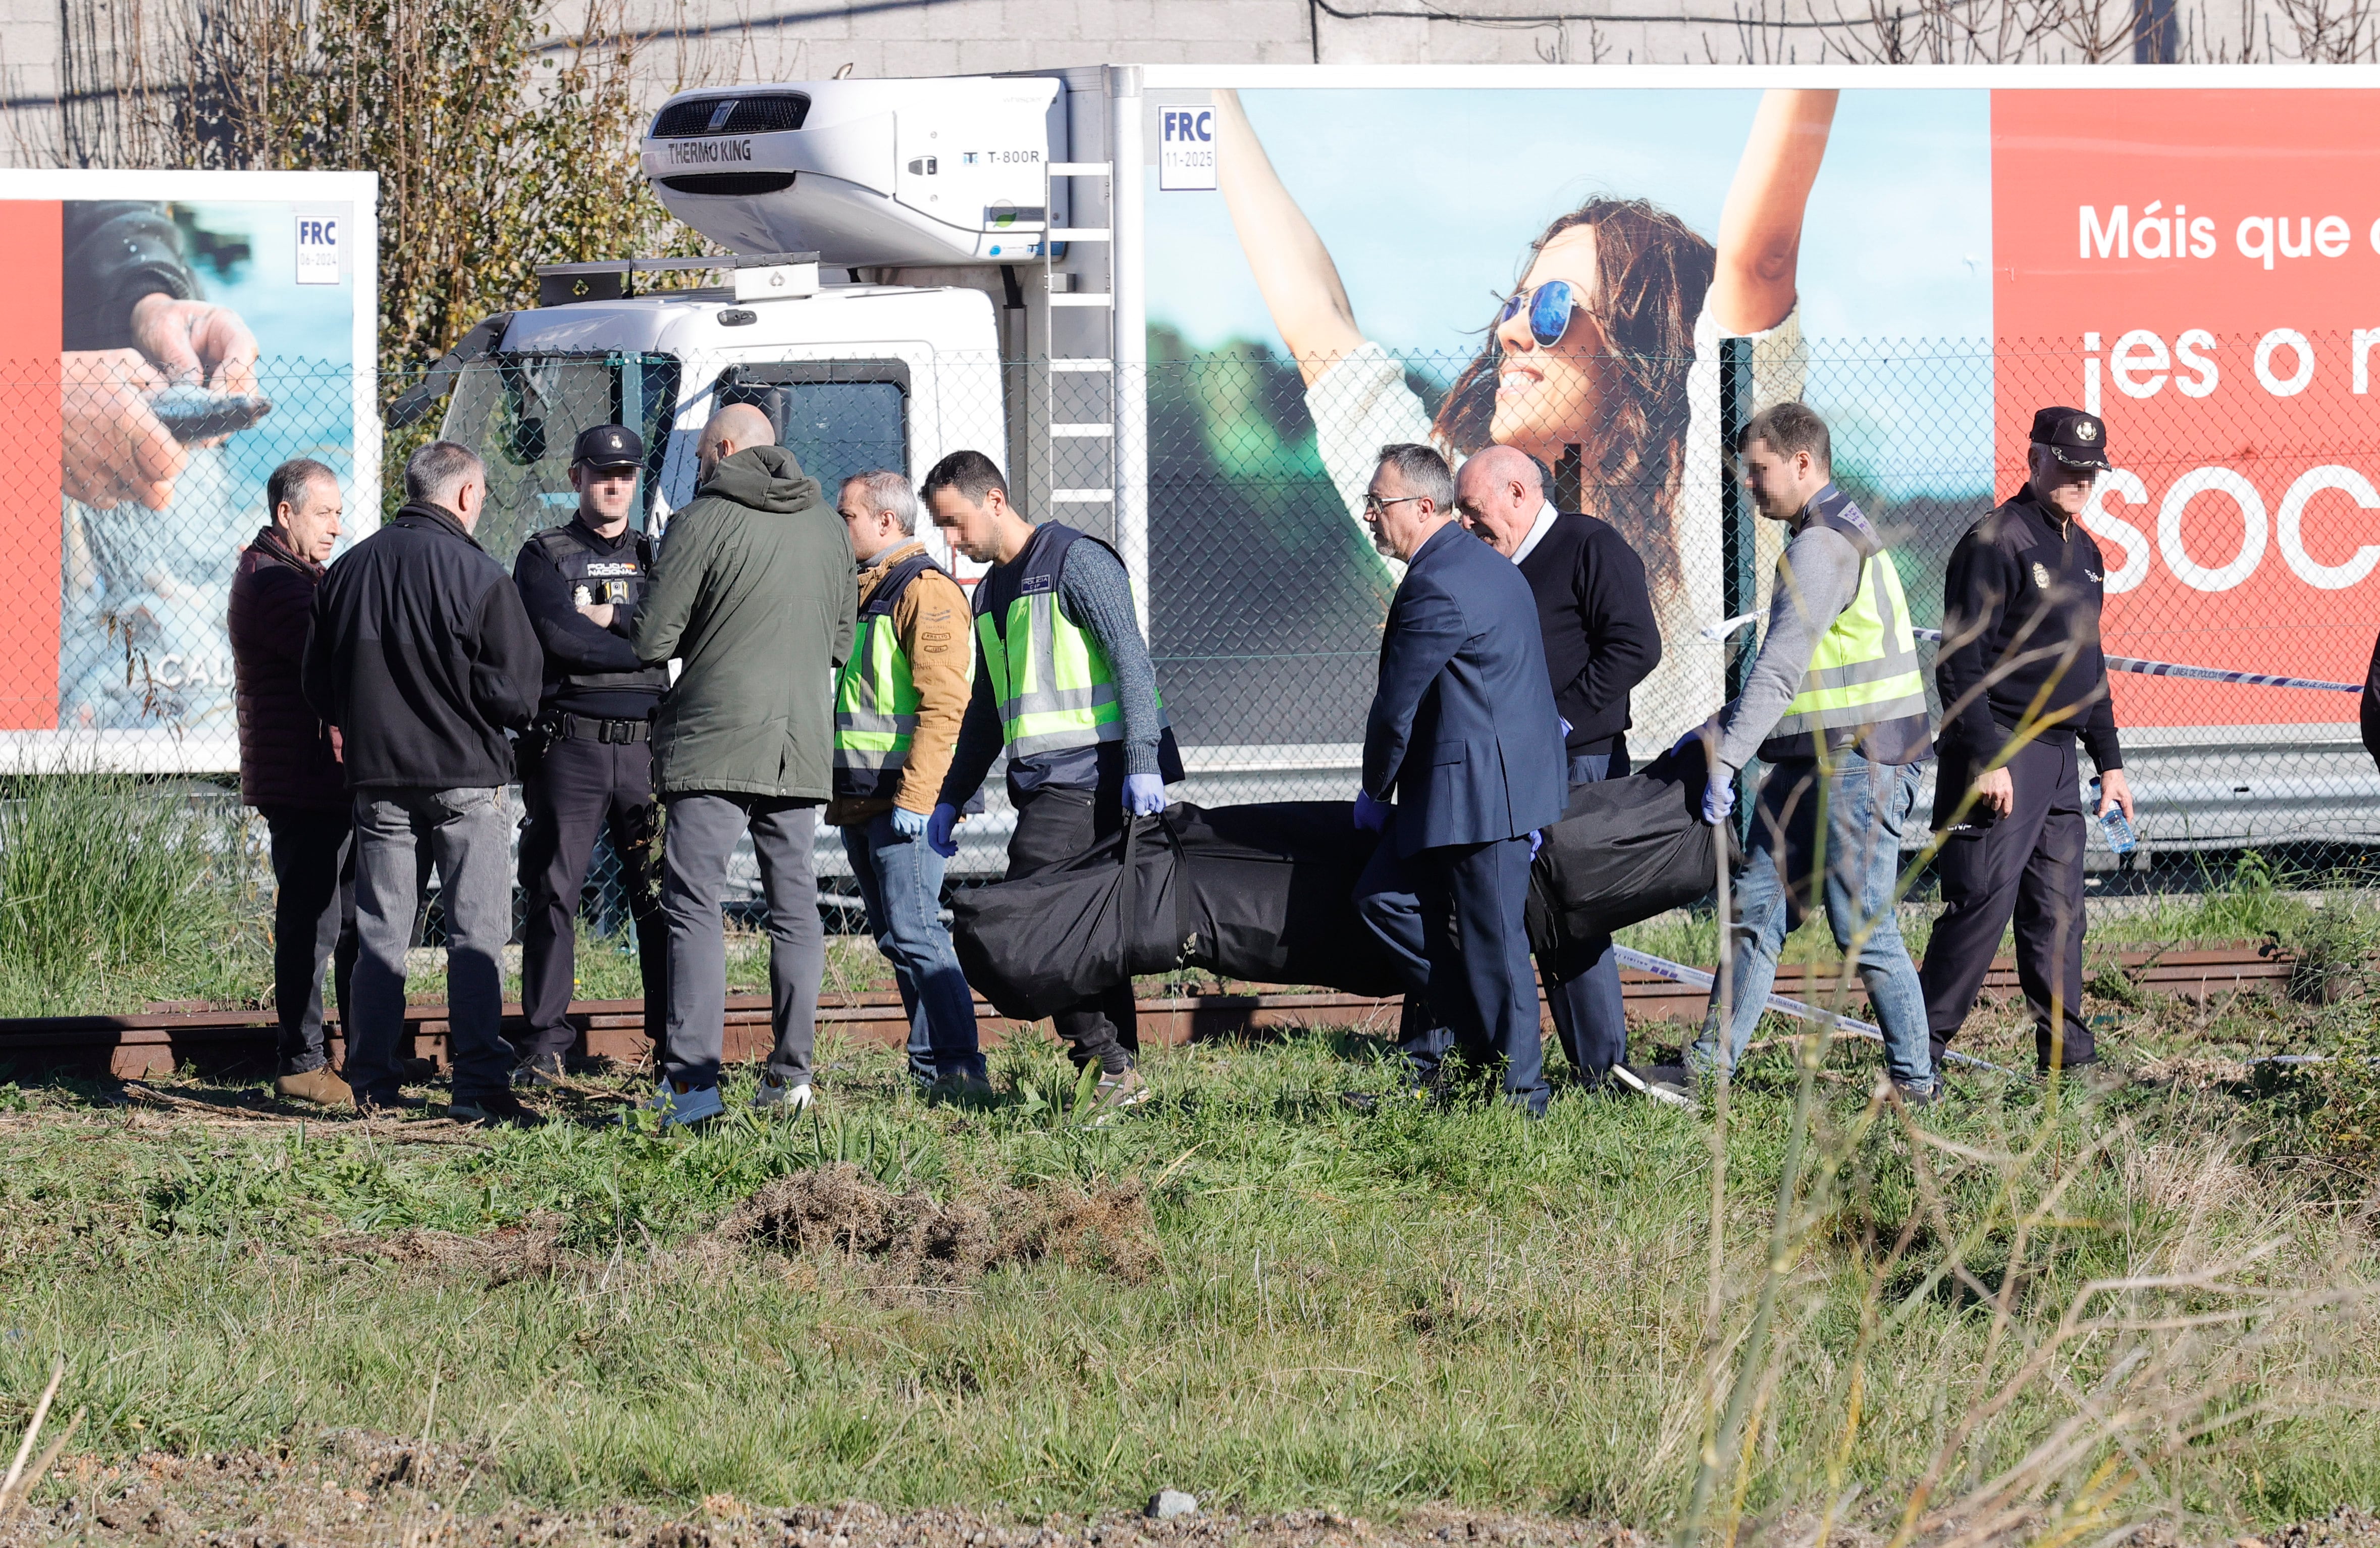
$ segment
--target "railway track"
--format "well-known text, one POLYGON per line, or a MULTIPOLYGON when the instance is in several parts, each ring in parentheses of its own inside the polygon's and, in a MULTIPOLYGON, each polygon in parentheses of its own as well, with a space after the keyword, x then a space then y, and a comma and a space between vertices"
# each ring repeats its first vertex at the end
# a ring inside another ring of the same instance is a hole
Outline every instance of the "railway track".
MULTIPOLYGON (((272 1067, 278 1030, 270 1008, 214 1009, 158 1006, 142 1014, 0 1019, 0 1069, 18 1079, 54 1072, 137 1078, 184 1068, 225 1072, 272 1067)), ((1333 993, 1250 991, 1149 997, 1138 1002, 1143 1042, 1176 1044, 1204 1038, 1276 1034, 1305 1028, 1350 1027, 1393 1031, 1402 1002, 1333 993)), ((2113 962, 2142 990, 2199 1000, 2243 992, 2283 993, 2292 973, 2291 958, 2266 946, 2247 945, 2183 951, 2135 952, 2094 958, 2094 969, 2113 962)), ((650 1051, 640 1000, 576 1001, 569 1011, 587 1054, 637 1064, 650 1051)), ((896 995, 868 993, 823 997, 819 1030, 896 1046, 905 1043, 908 1024, 896 995)), ((1622 974, 1624 998, 1632 1021, 1695 1021, 1702 1017, 1707 997, 1701 992, 1646 973, 1622 974)), ((768 998, 745 994, 728 1000, 724 1053, 730 1061, 763 1058, 772 1042, 768 998)), ((445 1064, 446 1006, 430 1004, 409 1006, 406 1018, 411 1054, 445 1064)), ((1833 996, 1834 979, 1789 966, 1779 972, 1776 993, 1824 1005, 1833 996)), ((976 1008, 984 1042, 992 1045, 1031 1025, 1004 1019, 978 997, 976 1008)), ((2018 987, 2013 962, 1996 960, 1985 984, 1985 996, 2013 994, 2018 987)), ((523 1025, 518 1005, 507 1005, 504 1022, 508 1034, 523 1025)), ((1864 1003, 1854 980, 1852 1012, 1864 1003)))

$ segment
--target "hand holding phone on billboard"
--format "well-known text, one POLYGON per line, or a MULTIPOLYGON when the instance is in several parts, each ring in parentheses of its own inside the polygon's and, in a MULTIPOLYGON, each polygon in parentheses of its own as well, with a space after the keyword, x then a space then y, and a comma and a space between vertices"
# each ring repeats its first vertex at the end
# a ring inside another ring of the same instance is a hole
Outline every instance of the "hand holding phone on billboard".
MULTIPOLYGON (((136 347, 175 384, 201 385, 219 394, 255 396, 258 344, 252 332, 237 312, 217 304, 156 293, 142 297, 130 311, 130 329, 136 347)), ((217 435, 200 444, 220 445, 224 437, 217 435)))
POLYGON ((109 510, 128 500, 152 510, 164 510, 171 503, 174 482, 187 465, 188 451, 150 408, 150 397, 168 386, 164 374, 135 349, 67 351, 61 355, 62 471, 65 494, 99 510, 109 510))

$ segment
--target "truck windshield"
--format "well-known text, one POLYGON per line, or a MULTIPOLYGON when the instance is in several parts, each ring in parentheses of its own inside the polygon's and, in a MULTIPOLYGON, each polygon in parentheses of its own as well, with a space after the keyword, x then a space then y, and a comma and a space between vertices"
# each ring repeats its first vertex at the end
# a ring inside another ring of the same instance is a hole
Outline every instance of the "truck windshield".
POLYGON ((443 435, 478 451, 489 468, 489 506, 476 535, 482 547, 507 567, 530 533, 566 520, 577 504, 569 480, 570 452, 580 430, 617 422, 636 430, 646 445, 646 463, 634 519, 642 528, 649 518, 678 395, 680 369, 674 357, 658 354, 499 354, 464 367, 443 419, 443 435))
POLYGON ((769 415, 780 445, 794 453, 805 473, 818 480, 828 500, 836 499, 844 478, 879 469, 910 474, 906 411, 910 383, 907 364, 897 359, 849 359, 838 360, 740 364, 724 372, 714 388, 716 404, 751 403, 769 415))

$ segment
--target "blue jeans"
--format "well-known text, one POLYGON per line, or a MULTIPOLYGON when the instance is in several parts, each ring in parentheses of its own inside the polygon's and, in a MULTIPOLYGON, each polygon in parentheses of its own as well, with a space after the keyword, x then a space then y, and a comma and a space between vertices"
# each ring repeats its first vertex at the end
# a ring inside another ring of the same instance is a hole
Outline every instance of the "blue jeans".
POLYGON ((945 859, 922 839, 898 834, 887 811, 842 829, 843 841, 880 951, 890 962, 910 1025, 907 1054, 911 1076, 919 1082, 985 1077, 971 993, 940 915, 945 859))
POLYGON ((1835 941, 1847 953, 1858 941, 1857 969, 1886 1041, 1887 1065, 1895 1082, 1923 1090, 1934 1081, 1922 985, 1903 943, 1895 910, 1902 833, 1914 806, 1923 764, 1880 765, 1848 749, 1830 755, 1831 773, 1822 779, 1816 760, 1779 762, 1767 771, 1755 809, 1750 852, 1734 889, 1735 919, 1730 924, 1732 1024, 1724 1054, 1719 1046, 1716 996, 1687 1061, 1698 1070, 1730 1069, 1742 1056, 1771 991, 1783 940, 1814 906, 1814 884, 1823 865, 1823 904, 1835 941), (1818 844, 1823 806, 1825 843, 1818 844))

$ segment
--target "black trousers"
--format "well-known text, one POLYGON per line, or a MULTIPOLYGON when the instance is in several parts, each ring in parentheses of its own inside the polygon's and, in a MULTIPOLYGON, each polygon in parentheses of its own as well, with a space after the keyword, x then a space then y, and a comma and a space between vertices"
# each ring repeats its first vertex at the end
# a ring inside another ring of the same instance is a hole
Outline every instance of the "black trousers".
MULTIPOLYGON (((1099 839, 1121 829, 1123 817, 1119 798, 1102 790, 1045 786, 1015 798, 1016 824, 1009 844, 1007 878, 1012 880, 1041 871, 1075 856, 1099 839)), ((1055 1014, 1053 1022, 1078 1069, 1095 1063, 1110 1074, 1130 1067, 1138 1053, 1135 996, 1129 981, 1055 1014)))
POLYGON ((1525 922, 1531 858, 1526 835, 1482 844, 1424 848, 1408 859, 1425 932, 1429 1004, 1451 1018, 1458 1045, 1481 1052, 1502 1066, 1502 1087, 1508 1098, 1540 1115, 1548 1104, 1536 981, 1532 972, 1525 922))
POLYGON ((275 1003, 280 1028, 278 1074, 296 1075, 322 1068, 326 1063, 322 979, 325 961, 331 962, 343 1030, 353 1011, 352 977, 358 956, 353 811, 345 806, 330 811, 271 806, 261 811, 267 823, 276 888, 273 961, 275 1003))
POLYGON ((1945 908, 1934 928, 1920 973, 1935 1067, 1973 1006, 2002 934, 2013 918, 2020 982, 2035 1031, 2041 1069, 2087 1065, 2096 1058, 2093 1036, 2082 1011, 2084 933, 2083 860, 2086 829, 2075 745, 2035 742, 2019 750, 2007 765, 2013 783, 2013 811, 1977 832, 1953 836, 1943 845, 1937 861, 1945 908))
POLYGON ((575 981, 575 921, 598 835, 609 828, 637 935, 649 1033, 656 1037, 666 1023, 667 929, 657 893, 654 843, 659 816, 649 742, 604 743, 589 735, 553 742, 533 768, 524 769, 523 791, 527 815, 519 844, 519 875, 527 909, 523 926, 523 999, 528 1029, 519 1044, 522 1059, 569 1053, 577 1038, 566 1017, 575 981))

